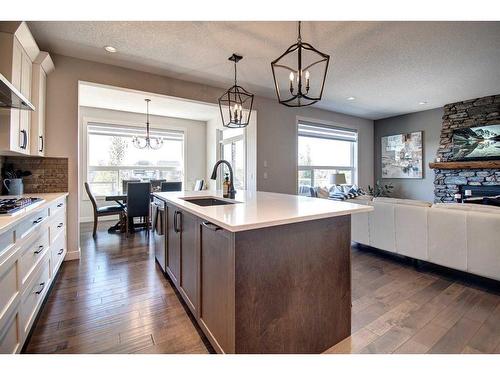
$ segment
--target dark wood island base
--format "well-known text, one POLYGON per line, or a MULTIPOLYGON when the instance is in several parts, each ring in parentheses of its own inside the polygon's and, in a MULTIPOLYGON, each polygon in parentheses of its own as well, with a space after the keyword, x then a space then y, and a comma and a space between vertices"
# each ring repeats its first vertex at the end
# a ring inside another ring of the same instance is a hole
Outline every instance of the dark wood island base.
POLYGON ((222 353, 321 353, 350 335, 351 325, 350 229, 350 215, 321 219, 235 232, 231 232, 167 203, 168 216, 167 272, 201 328, 217 352, 222 353), (178 215, 177 225, 182 230, 171 230, 173 215, 178 215))

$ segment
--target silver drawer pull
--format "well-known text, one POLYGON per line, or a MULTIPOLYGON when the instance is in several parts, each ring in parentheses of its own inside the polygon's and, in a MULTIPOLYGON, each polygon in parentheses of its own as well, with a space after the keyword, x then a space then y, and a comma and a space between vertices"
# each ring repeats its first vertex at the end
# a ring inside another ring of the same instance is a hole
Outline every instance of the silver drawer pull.
POLYGON ((64 224, 63 223, 59 223, 57 227, 58 228, 64 227, 63 226, 64 224))
POLYGON ((43 282, 39 284, 41 287, 41 289, 40 290, 35 292, 35 294, 39 295, 40 294, 41 294, 45 287, 45 282, 43 282))
POLYGON ((58 253, 58 255, 60 255, 65 251, 63 250, 65 249, 61 248, 58 253))
POLYGON ((213 231, 217 231, 222 229, 222 228, 215 225, 209 222, 202 222, 202 225, 208 229, 212 230, 213 231))
POLYGON ((63 203, 59 203, 57 206, 57 208, 59 208, 63 206, 63 203))
POLYGON ((38 254, 42 252, 44 248, 43 244, 42 246, 41 244, 38 248, 38 250, 34 251, 34 254, 38 254))
POLYGON ((37 224, 41 222, 43 219, 43 217, 41 217, 37 218, 37 219, 33 221, 33 224, 37 224))

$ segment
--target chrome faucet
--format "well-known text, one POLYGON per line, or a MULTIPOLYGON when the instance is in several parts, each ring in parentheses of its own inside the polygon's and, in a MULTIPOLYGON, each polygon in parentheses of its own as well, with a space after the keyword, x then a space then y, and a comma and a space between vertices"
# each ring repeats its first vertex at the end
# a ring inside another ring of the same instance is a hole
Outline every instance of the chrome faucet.
POLYGON ((226 164, 229 170, 230 179, 229 184, 229 191, 228 191, 230 199, 234 199, 235 197, 236 190, 234 188, 234 179, 233 170, 231 165, 228 161, 224 160, 220 160, 215 163, 212 173, 211 178, 212 180, 216 180, 217 176, 217 169, 220 164, 226 164))

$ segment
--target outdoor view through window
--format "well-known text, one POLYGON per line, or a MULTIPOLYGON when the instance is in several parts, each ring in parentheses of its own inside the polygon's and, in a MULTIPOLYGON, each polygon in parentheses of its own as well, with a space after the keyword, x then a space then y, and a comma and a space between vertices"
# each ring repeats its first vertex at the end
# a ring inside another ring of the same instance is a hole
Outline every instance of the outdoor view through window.
POLYGON ((330 179, 330 175, 336 173, 345 173, 347 185, 356 183, 356 159, 357 133, 354 131, 324 126, 315 125, 307 123, 300 123, 298 126, 298 179, 299 193, 305 195, 309 195, 309 191, 308 187, 327 187, 331 186, 330 179))
POLYGON ((100 196, 123 191, 123 180, 138 180, 145 181, 159 179, 163 179, 167 181, 183 181, 184 175, 184 136, 183 132, 161 130, 155 129, 151 131, 151 137, 161 137, 164 142, 163 147, 158 150, 146 149, 138 149, 131 143, 134 135, 143 136, 143 129, 139 128, 94 123, 88 125, 87 147, 88 181, 94 194, 100 196))

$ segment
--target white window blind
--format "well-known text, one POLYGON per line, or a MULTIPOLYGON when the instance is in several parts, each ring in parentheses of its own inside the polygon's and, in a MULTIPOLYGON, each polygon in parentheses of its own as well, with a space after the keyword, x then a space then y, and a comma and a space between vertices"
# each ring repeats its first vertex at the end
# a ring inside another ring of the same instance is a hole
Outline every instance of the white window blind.
MULTIPOLYGON (((127 137, 132 137, 136 136, 140 137, 144 137, 146 131, 144 127, 136 127, 90 122, 88 125, 88 134, 127 137)), ((163 138, 164 140, 183 141, 184 137, 184 133, 182 131, 168 130, 164 129, 150 128, 150 136, 154 138, 163 138)))
POLYGON ((303 123, 299 123, 298 128, 298 135, 300 136, 318 138, 337 140, 356 142, 357 140, 357 132, 338 128, 314 125, 303 123))

